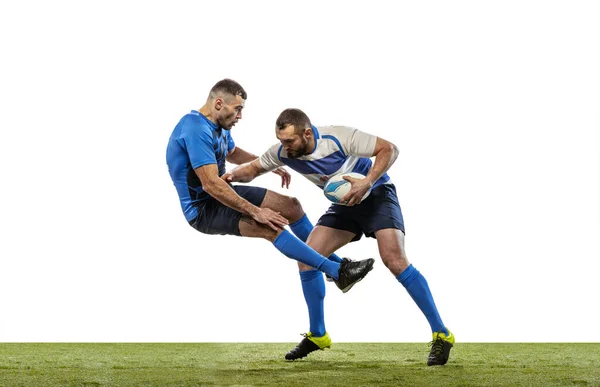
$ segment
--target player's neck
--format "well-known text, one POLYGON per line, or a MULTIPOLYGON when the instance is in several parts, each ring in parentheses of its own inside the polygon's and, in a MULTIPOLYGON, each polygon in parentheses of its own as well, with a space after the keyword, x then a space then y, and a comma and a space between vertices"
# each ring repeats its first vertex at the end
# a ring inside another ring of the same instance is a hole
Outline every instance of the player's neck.
POLYGON ((316 145, 316 140, 314 136, 311 136, 307 141, 307 148, 306 150, 307 154, 310 154, 314 152, 316 145))
POLYGON ((217 124, 216 120, 213 114, 212 115, 212 110, 210 106, 206 104, 198 110, 199 112, 212 122, 216 124, 217 124))

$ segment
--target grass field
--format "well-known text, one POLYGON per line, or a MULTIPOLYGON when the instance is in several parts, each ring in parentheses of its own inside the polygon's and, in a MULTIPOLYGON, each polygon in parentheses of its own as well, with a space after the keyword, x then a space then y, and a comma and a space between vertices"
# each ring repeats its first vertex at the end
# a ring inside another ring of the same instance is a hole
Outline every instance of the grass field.
POLYGON ((285 362, 282 357, 294 344, 254 344, 250 343, 230 344, 206 343, 174 344, 168 343, 146 344, 104 344, 0 343, 0 386, 201 386, 205 385, 306 386, 359 386, 363 385, 394 386, 600 386, 600 343, 580 344, 459 344, 452 350, 450 362, 443 367, 426 367, 427 344, 383 343, 335 343, 332 349, 311 354, 308 359, 294 362, 285 362))

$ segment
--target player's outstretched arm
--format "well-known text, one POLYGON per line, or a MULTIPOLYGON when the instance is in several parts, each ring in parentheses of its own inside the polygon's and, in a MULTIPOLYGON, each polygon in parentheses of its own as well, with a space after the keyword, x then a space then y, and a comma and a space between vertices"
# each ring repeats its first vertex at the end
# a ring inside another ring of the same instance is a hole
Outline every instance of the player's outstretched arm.
MULTIPOLYGON (((239 182, 246 183, 263 174, 269 172, 269 170, 265 169, 260 162, 258 158, 251 162, 243 164, 228 172, 220 177, 227 182, 239 182)), ((281 177, 282 181, 282 186, 288 188, 291 181, 291 176, 285 168, 281 167, 270 170, 281 177)))
POLYGON ((228 162, 236 165, 240 165, 245 163, 250 162, 258 158, 259 157, 237 146, 235 146, 228 154, 226 158, 228 162))
POLYGON ((239 182, 246 183, 251 181, 255 178, 267 172, 271 171, 281 177, 282 186, 288 188, 291 181, 291 176, 287 170, 283 168, 283 164, 277 157, 279 145, 277 144, 272 147, 259 158, 256 158, 237 167, 231 171, 225 174, 221 178, 227 182, 239 182))
POLYGON ((227 182, 237 182, 246 183, 250 182, 255 178, 267 172, 261 165, 258 158, 250 162, 245 163, 237 167, 221 176, 221 178, 227 182))
POLYGON ((201 182, 203 190, 214 198, 225 205, 251 217, 258 222, 266 225, 275 230, 285 227, 288 223, 287 219, 275 212, 269 209, 257 207, 240 196, 221 178, 218 175, 218 168, 216 164, 208 164, 194 169, 201 182))

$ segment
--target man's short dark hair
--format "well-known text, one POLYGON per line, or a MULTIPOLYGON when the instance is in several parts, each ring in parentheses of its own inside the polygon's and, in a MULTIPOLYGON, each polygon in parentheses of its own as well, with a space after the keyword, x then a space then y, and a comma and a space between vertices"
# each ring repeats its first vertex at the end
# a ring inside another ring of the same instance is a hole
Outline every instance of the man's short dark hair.
POLYGON ((210 91, 210 95, 214 98, 219 94, 226 94, 234 96, 240 95, 245 101, 247 98, 247 93, 240 84, 235 81, 231 79, 223 79, 218 82, 214 85, 210 91))
POLYGON ((280 131, 291 125, 293 125, 295 129, 295 133, 298 134, 302 133, 304 129, 313 127, 310 120, 306 114, 299 109, 289 108, 283 111, 279 116, 276 122, 276 126, 280 131))

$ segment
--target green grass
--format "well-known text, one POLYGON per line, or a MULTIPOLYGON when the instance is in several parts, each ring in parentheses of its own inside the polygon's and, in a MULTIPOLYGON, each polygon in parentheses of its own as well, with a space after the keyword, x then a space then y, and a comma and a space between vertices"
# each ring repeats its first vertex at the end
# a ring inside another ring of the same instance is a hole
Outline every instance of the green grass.
POLYGON ((460 343, 452 350, 450 362, 443 367, 427 367, 425 361, 429 349, 426 344, 382 343, 335 343, 332 350, 319 351, 300 361, 286 362, 282 357, 294 344, 255 344, 251 343, 229 344, 207 343, 174 344, 168 343, 146 344, 106 344, 0 343, 0 386, 201 386, 205 385, 320 386, 334 385, 347 386, 375 385, 384 386, 600 386, 600 344, 490 344, 460 343))

